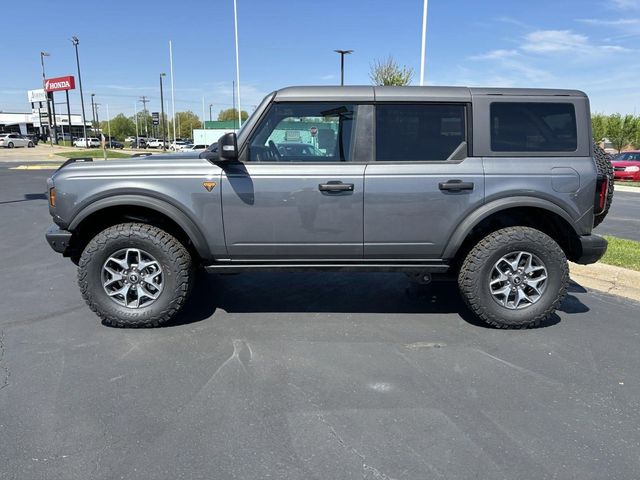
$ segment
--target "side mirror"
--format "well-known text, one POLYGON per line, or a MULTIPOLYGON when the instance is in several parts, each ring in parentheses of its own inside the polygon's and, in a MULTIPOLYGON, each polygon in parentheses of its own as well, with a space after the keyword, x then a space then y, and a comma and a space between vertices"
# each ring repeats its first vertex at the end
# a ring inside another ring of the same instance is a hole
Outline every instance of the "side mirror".
POLYGON ((237 137, 235 133, 231 132, 224 135, 218 140, 218 162, 232 162, 237 161, 238 157, 237 137))

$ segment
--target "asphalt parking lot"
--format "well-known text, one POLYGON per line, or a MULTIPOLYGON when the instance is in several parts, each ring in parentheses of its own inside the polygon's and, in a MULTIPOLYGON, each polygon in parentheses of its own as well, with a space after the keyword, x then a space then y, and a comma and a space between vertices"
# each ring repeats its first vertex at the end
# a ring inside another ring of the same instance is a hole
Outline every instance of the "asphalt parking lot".
POLYGON ((632 240, 640 241, 640 193, 617 191, 614 195, 614 199, 609 213, 606 219, 595 231, 595 233, 615 236, 632 240))
POLYGON ((51 251, 42 236, 49 222, 44 189, 48 171, 9 170, 0 163, 0 429, 0 479, 259 479, 552 479, 631 479, 640 473, 640 353, 640 304, 604 294, 587 292, 575 283, 557 316, 541 328, 525 331, 498 331, 476 323, 463 307, 452 283, 418 288, 402 274, 251 274, 203 277, 189 306, 171 327, 152 330, 125 330, 103 327, 79 296, 72 263, 51 251))

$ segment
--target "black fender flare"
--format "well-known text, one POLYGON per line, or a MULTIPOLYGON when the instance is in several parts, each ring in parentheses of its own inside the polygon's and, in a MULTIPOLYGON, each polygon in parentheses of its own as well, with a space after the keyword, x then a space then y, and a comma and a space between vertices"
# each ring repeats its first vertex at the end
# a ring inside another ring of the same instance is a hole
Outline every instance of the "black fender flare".
POLYGON ((556 204, 548 200, 536 197, 520 196, 497 199, 483 205, 469 214, 458 226, 450 237, 442 256, 443 259, 451 259, 455 257, 459 249, 464 241, 471 232, 473 228, 486 218, 501 211, 521 207, 531 207, 549 211, 551 213, 557 214, 571 225, 576 235, 578 234, 573 225, 575 221, 568 212, 556 204))
POLYGON ((201 258, 206 259, 210 258, 211 254, 205 237, 197 226, 189 217, 189 216, 177 207, 163 200, 157 198, 144 195, 134 194, 126 194, 100 199, 95 201, 86 206, 76 213, 68 227, 70 231, 75 230, 81 223, 84 219, 97 212, 106 208, 118 206, 136 206, 148 208, 166 216, 176 223, 186 234, 190 239, 201 258))

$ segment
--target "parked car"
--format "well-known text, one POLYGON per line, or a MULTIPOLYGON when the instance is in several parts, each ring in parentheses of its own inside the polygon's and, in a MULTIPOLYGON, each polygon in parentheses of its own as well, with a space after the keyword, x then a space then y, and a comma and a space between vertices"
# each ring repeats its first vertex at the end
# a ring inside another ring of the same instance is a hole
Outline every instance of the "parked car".
POLYGON ((73 144, 75 147, 92 148, 96 148, 101 146, 101 140, 96 137, 91 137, 87 138, 80 138, 74 141, 73 144))
POLYGON ((161 139, 157 139, 153 138, 154 139, 149 139, 149 141, 147 144, 147 148, 163 148, 163 145, 167 145, 168 144, 161 139))
POLYGON ((18 133, 5 133, 0 135, 0 147, 11 148, 20 147, 24 147, 33 148, 35 145, 33 141, 29 138, 18 133))
POLYGON ((615 156, 612 162, 614 169, 614 176, 616 180, 625 181, 631 181, 640 182, 640 150, 623 152, 615 156))
POLYGON ((108 138, 105 139, 105 144, 107 148, 116 149, 123 149, 125 145, 121 142, 120 142, 113 138, 110 139, 108 138))
POLYGON ((70 133, 66 133, 62 134, 60 132, 57 136, 58 141, 72 141, 76 140, 76 137, 69 134, 70 133))
POLYGON ((33 142, 34 146, 39 144, 40 139, 40 135, 38 134, 28 134, 24 136, 29 139, 33 142))
POLYGON ((459 87, 353 87, 290 87, 268 94, 239 132, 222 135, 213 150, 122 161, 65 164, 48 179, 50 212, 55 222, 45 235, 51 247, 79 264, 79 286, 85 300, 107 325, 135 327, 157 326, 168 323, 186 302, 198 265, 210 272, 240 272, 273 270, 402 271, 423 284, 444 275, 457 279, 461 296, 478 319, 499 328, 527 328, 549 320, 567 293, 569 279, 568 260, 584 264, 596 262, 606 251, 607 241, 591 231, 604 218, 610 204, 610 162, 592 145, 589 100, 583 92, 570 90, 465 88, 459 87), (306 132, 316 126, 318 149, 311 155, 278 150, 292 124, 306 132), (135 193, 123 187, 123 180, 136 187, 135 193))
POLYGON ((188 148, 189 143, 185 141, 181 140, 175 140, 169 145, 169 149, 173 151, 182 151, 188 148))
POLYGON ((138 139, 140 140, 135 140, 130 144, 130 148, 137 149, 142 148, 146 148, 147 146, 146 141, 143 139, 138 139))
POLYGON ((203 151, 207 149, 208 145, 204 144, 193 144, 187 149, 184 150, 193 151, 203 151))
POLYGON ((279 152, 284 156, 289 156, 306 157, 315 158, 319 156, 323 155, 323 152, 316 147, 315 145, 307 143, 290 143, 281 143, 277 145, 279 152))

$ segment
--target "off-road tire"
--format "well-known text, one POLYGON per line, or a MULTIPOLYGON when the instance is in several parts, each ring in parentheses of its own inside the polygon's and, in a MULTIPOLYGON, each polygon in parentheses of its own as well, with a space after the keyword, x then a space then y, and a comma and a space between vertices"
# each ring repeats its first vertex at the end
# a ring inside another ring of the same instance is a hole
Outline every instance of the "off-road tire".
POLYGON ((493 232, 478 242, 467 255, 459 271, 458 282, 461 294, 468 307, 479 319, 496 328, 509 328, 513 329, 532 328, 549 319, 562 302, 566 294, 569 274, 566 256, 558 244, 550 237, 541 231, 528 227, 508 227, 493 232), (534 254, 544 262, 548 275, 547 285, 538 301, 520 310, 510 310, 495 301, 490 291, 489 284, 491 272, 496 262, 503 256, 515 251, 526 251, 534 254))
POLYGON ((78 268, 78 283, 83 297, 89 306, 102 320, 105 325, 116 327, 142 328, 162 326, 171 320, 184 305, 192 288, 194 273, 191 256, 183 244, 170 234, 154 226, 138 223, 124 223, 107 228, 95 236, 84 249, 80 258, 78 268), (124 248, 139 248, 151 254, 161 265, 164 278, 164 287, 159 297, 152 304, 136 309, 127 308, 116 303, 108 296, 103 287, 101 274, 104 263, 115 252, 124 248))
POLYGON ((606 217, 612 203, 614 192, 614 169, 611 162, 610 157, 599 145, 594 144, 594 157, 598 175, 603 175, 609 178, 608 188, 604 210, 599 214, 594 216, 594 228, 601 224, 606 217))

